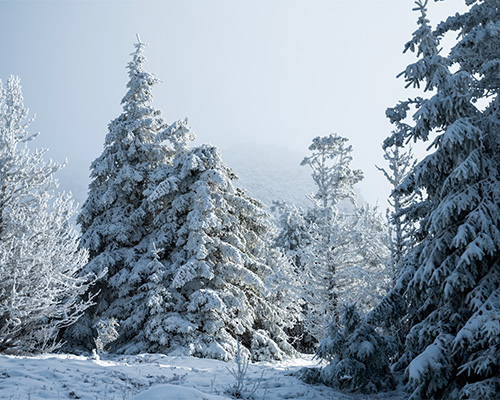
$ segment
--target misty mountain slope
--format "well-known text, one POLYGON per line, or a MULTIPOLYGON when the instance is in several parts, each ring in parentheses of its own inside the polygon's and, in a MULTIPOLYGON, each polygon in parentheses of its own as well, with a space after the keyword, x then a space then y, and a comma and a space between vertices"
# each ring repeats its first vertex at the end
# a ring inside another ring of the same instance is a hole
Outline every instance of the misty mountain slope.
POLYGON ((274 146, 267 146, 259 144, 238 144, 222 150, 222 156, 224 160, 234 171, 240 179, 236 182, 239 187, 247 190, 251 196, 258 199, 268 206, 275 200, 285 201, 305 208, 311 204, 305 195, 316 192, 315 186, 310 174, 310 169, 300 165, 304 155, 284 147, 274 146))

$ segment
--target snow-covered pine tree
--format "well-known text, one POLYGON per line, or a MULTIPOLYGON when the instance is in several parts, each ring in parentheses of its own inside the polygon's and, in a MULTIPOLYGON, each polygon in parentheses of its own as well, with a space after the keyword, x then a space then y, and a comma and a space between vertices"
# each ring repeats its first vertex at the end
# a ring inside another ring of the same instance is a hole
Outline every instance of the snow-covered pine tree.
POLYGON ((83 301, 79 298, 87 289, 87 282, 84 276, 76 277, 87 261, 87 251, 78 248, 77 234, 68 221, 76 210, 69 194, 55 194, 58 183, 54 175, 62 167, 56 163, 44 161, 45 150, 30 151, 26 144, 38 135, 27 132, 30 122, 28 111, 24 106, 19 78, 11 76, 5 87, 0 80, 0 352, 35 352, 52 351, 59 347, 58 335, 59 330, 75 322, 89 305, 90 301, 83 301))
POLYGON ((432 152, 417 165, 398 190, 408 194, 419 190, 427 194, 427 198, 411 207, 412 214, 419 217, 418 243, 410 253, 396 286, 373 313, 375 320, 383 314, 397 315, 409 325, 404 352, 397 366, 405 367, 411 398, 497 399, 500 388, 500 225, 500 189, 498 68, 500 64, 499 1, 472 1, 466 3, 472 6, 466 13, 450 17, 433 32, 426 17, 426 2, 418 1, 416 10, 420 12, 419 28, 405 48, 416 52, 420 59, 405 70, 404 75, 409 85, 434 91, 431 97, 401 104, 389 116, 407 112, 412 102, 418 106, 413 116, 415 123, 408 132, 407 139, 428 141, 433 135, 432 152), (441 57, 438 50, 440 36, 457 29, 460 35, 448 58, 441 57), (401 308, 401 299, 406 300, 406 307, 401 308))
POLYGON ((287 323, 284 312, 270 302, 267 296, 266 280, 274 273, 266 263, 266 238, 269 228, 266 215, 261 205, 233 185, 234 173, 224 164, 216 147, 208 145, 191 148, 171 135, 165 135, 165 139, 173 140, 176 154, 172 165, 163 164, 156 169, 148 194, 151 209, 155 214, 150 239, 157 245, 159 258, 166 268, 162 281, 168 291, 157 298, 155 304, 162 309, 162 313, 150 314, 146 317, 147 330, 140 343, 132 344, 144 350, 169 352, 176 350, 197 356, 227 359, 234 357, 237 351, 237 338, 254 360, 277 359, 293 351, 283 330, 287 323))
POLYGON ((323 368, 301 369, 301 378, 311 383, 322 383, 337 388, 350 391, 360 391, 364 393, 371 393, 394 388, 394 381, 390 373, 389 357, 393 344, 385 337, 379 334, 375 327, 366 322, 355 305, 350 304, 342 307, 339 320, 328 326, 326 338, 322 340, 316 355, 330 363, 323 368))
MULTIPOLYGON (((128 66, 129 81, 127 85, 128 91, 122 100, 123 113, 109 124, 103 152, 91 165, 91 181, 87 198, 77 219, 82 231, 82 244, 89 252, 90 260, 85 269, 85 273, 100 277, 98 283, 92 287, 90 293, 95 296, 96 305, 90 309, 83 319, 65 333, 65 339, 72 348, 93 349, 96 336, 94 325, 104 319, 114 318, 119 322, 135 313, 134 304, 130 304, 130 298, 142 283, 136 276, 135 268, 141 258, 152 249, 146 239, 153 216, 146 212, 144 192, 148 186, 151 172, 161 163, 168 162, 174 151, 169 147, 161 144, 155 140, 158 134, 170 128, 161 117, 161 112, 151 105, 153 98, 152 87, 159 82, 158 78, 144 69, 145 58, 144 51, 146 45, 139 40, 128 66)), ((138 333, 139 326, 127 326, 127 331, 120 325, 118 329, 119 336, 132 337, 138 333)))
POLYGON ((315 137, 309 149, 313 153, 304 159, 301 164, 310 166, 312 170, 312 177, 317 186, 318 190, 316 194, 309 196, 315 205, 307 211, 307 218, 310 222, 309 227, 310 244, 308 254, 307 265, 303 273, 304 299, 306 304, 304 324, 307 334, 313 337, 317 344, 323 336, 325 322, 329 323, 336 318, 335 310, 339 301, 336 275, 348 262, 348 249, 350 241, 349 235, 351 231, 352 223, 351 217, 339 210, 338 203, 346 200, 350 201, 353 208, 356 197, 353 186, 362 179, 362 171, 350 169, 352 146, 347 145, 347 139, 336 134, 332 134, 324 137, 315 137))

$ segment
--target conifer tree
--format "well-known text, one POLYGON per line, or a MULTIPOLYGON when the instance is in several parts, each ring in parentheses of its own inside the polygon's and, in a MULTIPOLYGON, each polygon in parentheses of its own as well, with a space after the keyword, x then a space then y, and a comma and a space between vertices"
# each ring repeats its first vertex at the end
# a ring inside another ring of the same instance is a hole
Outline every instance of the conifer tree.
POLYGON ((349 246, 350 239, 349 235, 352 221, 350 217, 339 210, 338 203, 344 200, 349 200, 353 206, 356 198, 353 186, 363 178, 362 171, 350 169, 352 146, 347 145, 347 139, 335 134, 323 137, 315 137, 309 149, 312 154, 304 159, 301 164, 310 166, 312 170, 312 177, 319 191, 309 197, 315 205, 308 211, 308 218, 311 222, 309 226, 310 245, 306 267, 303 273, 303 277, 305 290, 304 297, 306 303, 304 320, 306 332, 318 342, 323 336, 325 322, 329 323, 336 318, 336 310, 339 300, 339 288, 336 274, 350 262, 347 250, 349 246))
MULTIPOLYGON (((95 324, 103 319, 115 318, 119 321, 125 319, 134 312, 129 301, 139 282, 133 278, 134 269, 144 255, 151 249, 146 239, 152 216, 146 212, 143 206, 145 199, 143 192, 147 189, 151 173, 155 167, 171 158, 173 150, 155 141, 158 134, 169 128, 162 118, 161 112, 150 105, 153 99, 152 87, 159 82, 158 78, 144 69, 145 58, 144 54, 145 44, 138 38, 136 49, 128 66, 128 74, 130 79, 127 85, 128 90, 122 101, 123 113, 109 124, 103 152, 91 165, 91 181, 87 198, 77 219, 82 231, 82 245, 89 251, 90 259, 85 268, 85 273, 99 277, 98 283, 93 286, 90 293, 95 296, 96 305, 92 307, 82 320, 65 333, 65 338, 70 346, 74 348, 80 347, 87 350, 93 349, 96 336, 95 324)), ((118 327, 119 335, 134 336, 133 332, 118 327)))
POLYGON ((163 312, 147 315, 145 323, 149 328, 141 343, 136 344, 152 351, 178 351, 197 356, 230 359, 236 355, 238 339, 254 360, 277 359, 293 352, 283 329, 287 324, 283 311, 269 301, 267 282, 275 272, 269 267, 264 239, 268 235, 269 227, 262 206, 233 185, 234 173, 224 164, 216 147, 207 145, 190 148, 180 134, 176 137, 164 136, 173 142, 176 152, 172 165, 162 164, 155 170, 148 194, 149 206, 155 216, 152 225, 151 241, 158 247, 158 256, 165 268, 161 281, 166 290, 154 303, 163 312))
MULTIPOLYGON (((498 262, 500 247, 500 194, 498 120, 498 66, 500 62, 498 31, 500 20, 497 1, 467 1, 471 8, 464 14, 451 17, 433 32, 426 17, 426 2, 418 1, 416 10, 420 12, 419 28, 405 48, 416 52, 420 59, 405 70, 404 76, 408 84, 433 92, 432 96, 402 103, 387 114, 394 120, 400 119, 415 104, 414 125, 407 131, 406 140, 432 140, 429 155, 419 163, 398 189, 404 193, 422 191, 428 196, 410 208, 410 212, 418 220, 420 228, 416 235, 419 242, 410 253, 396 286, 373 313, 373 319, 381 318, 382 314, 399 315, 400 320, 408 324, 403 354, 396 367, 405 367, 411 398, 473 398, 496 399, 500 388, 498 374, 500 367, 500 270, 498 262), (460 35, 448 58, 441 56, 438 49, 440 37, 451 30, 458 30, 460 35), (485 107, 477 108, 478 100, 486 103, 485 107)), ((388 145, 396 139, 394 135, 386 141, 388 145)))
POLYGON ((364 393, 373 393, 394 388, 394 381, 390 373, 390 364, 389 359, 393 345, 388 339, 380 334, 375 327, 367 322, 354 304, 343 306, 339 319, 327 327, 327 336, 322 340, 316 355, 330 363, 325 368, 304 371, 304 377, 312 382, 320 382, 330 386, 349 391, 360 391, 364 393))
POLYGON ((86 251, 78 248, 77 234, 69 222, 75 210, 70 194, 56 194, 58 183, 54 174, 63 167, 51 161, 45 161, 46 150, 29 151, 27 143, 38 136, 27 131, 31 122, 28 111, 24 106, 19 78, 12 76, 4 87, 0 80, 0 352, 25 353, 52 351, 61 346, 58 337, 60 329, 73 324, 89 305, 89 301, 82 301, 79 296, 87 290, 86 276, 76 277, 88 259, 86 251))

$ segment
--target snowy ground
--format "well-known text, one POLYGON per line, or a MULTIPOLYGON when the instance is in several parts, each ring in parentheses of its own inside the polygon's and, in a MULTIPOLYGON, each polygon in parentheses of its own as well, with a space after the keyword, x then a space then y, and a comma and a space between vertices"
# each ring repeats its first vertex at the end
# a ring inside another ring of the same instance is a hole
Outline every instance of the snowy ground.
MULTIPOLYGON (((218 400, 235 398, 228 394, 236 382, 229 370, 235 368, 235 364, 212 360, 189 357, 176 357, 151 354, 134 356, 121 356, 107 355, 97 359, 68 355, 48 355, 33 357, 0 356, 0 399, 29 400, 44 399, 57 400, 61 399, 112 400, 218 400)), ((315 362, 305 357, 277 363, 260 363, 250 364, 244 384, 246 395, 257 384, 257 389, 251 398, 257 400, 294 399, 337 399, 341 400, 386 399, 399 400, 405 397, 400 393, 387 393, 375 396, 348 395, 324 386, 307 385, 296 378, 293 373, 304 366, 314 366, 315 362)))

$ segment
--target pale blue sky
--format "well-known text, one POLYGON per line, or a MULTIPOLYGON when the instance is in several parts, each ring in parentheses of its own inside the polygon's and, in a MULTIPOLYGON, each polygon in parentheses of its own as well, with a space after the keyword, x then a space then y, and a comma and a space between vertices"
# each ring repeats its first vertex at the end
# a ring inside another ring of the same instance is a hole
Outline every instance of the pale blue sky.
MULTIPOLYGON (((402 54, 403 46, 417 26, 412 0, 236 1, 0 1, 0 41, 1 45, 0 78, 5 81, 10 74, 20 75, 26 104, 37 117, 32 129, 42 132, 36 143, 37 147, 48 147, 52 158, 59 162, 68 157, 69 163, 61 177, 63 188, 73 191, 78 201, 83 202, 87 190, 89 165, 101 152, 108 123, 122 112, 120 104, 128 78, 126 69, 137 31, 149 46, 147 68, 165 82, 155 88, 155 105, 169 122, 188 116, 200 142, 210 142, 225 150, 238 143, 277 144, 305 154, 312 138, 335 132, 350 139, 355 151, 353 166, 364 170, 366 179, 358 185, 364 198, 385 208, 389 186, 374 165, 385 165, 380 144, 392 129, 385 117, 385 109, 408 96, 396 76, 413 58, 402 54)), ((462 0, 446 0, 438 3, 430 2, 432 23, 465 7, 462 0)))

